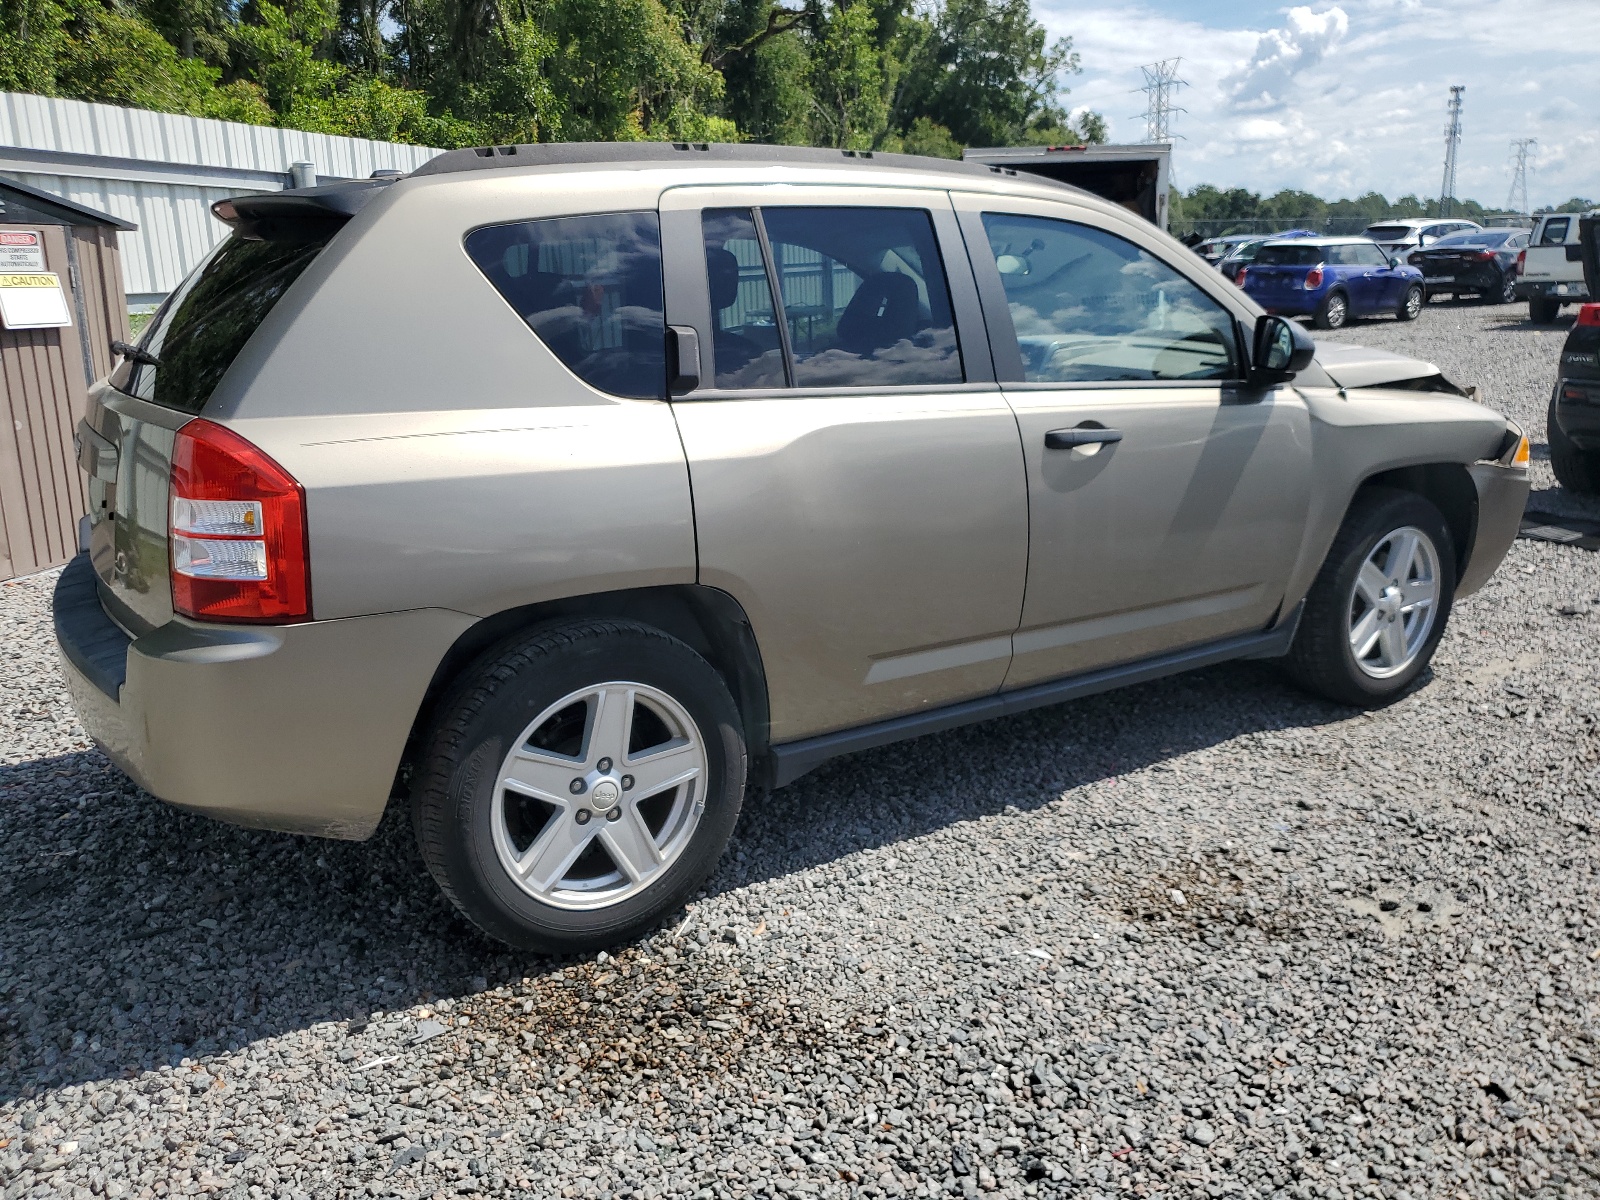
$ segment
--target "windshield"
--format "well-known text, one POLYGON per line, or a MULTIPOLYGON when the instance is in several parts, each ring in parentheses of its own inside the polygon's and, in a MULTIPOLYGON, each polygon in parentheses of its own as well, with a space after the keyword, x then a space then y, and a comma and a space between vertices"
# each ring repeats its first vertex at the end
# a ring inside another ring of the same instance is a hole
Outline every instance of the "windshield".
POLYGON ((1412 227, 1401 225, 1376 225, 1367 228, 1364 232, 1364 236, 1379 241, 1398 241, 1405 240, 1413 235, 1412 227))
POLYGON ((324 225, 302 236, 269 241, 249 240, 236 233, 222 242, 163 302, 139 342, 139 349, 160 364, 133 362, 125 383, 114 383, 130 395, 188 413, 199 413, 230 365, 283 294, 327 244, 333 233, 324 225))
POLYGON ((1261 246, 1257 253, 1254 262, 1259 265, 1314 266, 1322 262, 1326 253, 1325 247, 1310 245, 1269 245, 1261 246))

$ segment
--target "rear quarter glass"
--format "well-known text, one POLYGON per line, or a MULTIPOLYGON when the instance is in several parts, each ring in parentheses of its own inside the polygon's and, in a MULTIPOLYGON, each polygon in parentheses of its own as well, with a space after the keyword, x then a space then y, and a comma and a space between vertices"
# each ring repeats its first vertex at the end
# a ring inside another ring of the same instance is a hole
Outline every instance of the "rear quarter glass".
POLYGON ((323 224, 301 228, 284 222, 273 239, 247 239, 236 233, 222 242, 163 303, 139 342, 139 349, 157 363, 126 361, 112 377, 112 384, 124 393, 189 414, 200 414, 225 372, 283 295, 330 241, 334 231, 323 224))

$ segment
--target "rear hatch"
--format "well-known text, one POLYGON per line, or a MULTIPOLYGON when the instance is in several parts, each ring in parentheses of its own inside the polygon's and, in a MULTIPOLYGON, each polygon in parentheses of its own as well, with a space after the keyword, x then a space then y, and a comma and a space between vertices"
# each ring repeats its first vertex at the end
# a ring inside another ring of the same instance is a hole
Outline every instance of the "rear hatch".
POLYGON ((1415 231, 1413 227, 1402 225, 1375 225, 1364 230, 1362 236, 1377 242, 1386 252, 1392 256, 1415 243, 1415 231))
POLYGON ((91 389, 86 415, 78 430, 80 467, 89 475, 89 549, 106 611, 135 637, 168 622, 173 616, 168 537, 169 476, 177 430, 202 413, 223 376, 278 301, 377 186, 362 182, 222 201, 213 210, 234 229, 162 304, 139 340, 108 379, 91 389))
POLYGON ((1266 307, 1273 307, 1273 302, 1304 294, 1306 278, 1309 272, 1321 264, 1326 252, 1322 247, 1306 245, 1268 245, 1258 248, 1255 259, 1245 267, 1244 290, 1266 307))

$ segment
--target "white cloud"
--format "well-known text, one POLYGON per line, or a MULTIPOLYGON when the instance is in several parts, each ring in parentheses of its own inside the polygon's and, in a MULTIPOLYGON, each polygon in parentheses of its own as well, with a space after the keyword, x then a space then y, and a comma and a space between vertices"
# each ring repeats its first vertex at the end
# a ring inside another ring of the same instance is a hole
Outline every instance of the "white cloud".
POLYGON ((1298 74, 1319 64, 1349 32, 1349 17, 1339 6, 1315 14, 1308 6, 1289 9, 1287 26, 1266 32, 1260 37, 1250 61, 1222 81, 1222 87, 1232 106, 1238 108, 1277 108, 1283 105, 1298 74))
POLYGON ((1141 65, 1181 55, 1180 76, 1190 84, 1179 93, 1173 175, 1183 189, 1203 182, 1267 192, 1296 187, 1334 198, 1375 190, 1393 198, 1409 193, 1436 197, 1440 184, 1449 86, 1467 85, 1457 193, 1490 204, 1504 203, 1511 183, 1511 139, 1538 137, 1528 189, 1534 204, 1558 203, 1576 194, 1600 198, 1600 76, 1567 0, 1338 0, 1344 27, 1324 0, 1310 16, 1323 25, 1306 33, 1294 14, 1263 0, 1217 4, 1210 0, 1086 0, 1033 0, 1036 15, 1054 35, 1073 36, 1085 73, 1070 80, 1070 105, 1092 107, 1107 119, 1112 141, 1138 141, 1144 133, 1141 65), (1264 92, 1282 101, 1269 109, 1259 98, 1264 92))

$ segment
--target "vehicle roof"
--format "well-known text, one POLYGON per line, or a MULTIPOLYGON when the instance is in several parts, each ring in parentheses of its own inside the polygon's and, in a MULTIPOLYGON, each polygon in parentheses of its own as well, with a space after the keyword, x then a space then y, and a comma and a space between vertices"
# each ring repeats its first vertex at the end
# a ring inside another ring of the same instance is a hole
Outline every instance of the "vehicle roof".
POLYGON ((1441 217, 1437 218, 1400 218, 1379 220, 1369 224, 1366 228, 1370 229, 1385 226, 1402 226, 1415 228, 1442 223, 1456 223, 1477 224, 1468 218, 1462 217, 1441 217))
POLYGON ((1299 246, 1367 245, 1374 244, 1371 239, 1357 235, 1348 236, 1321 236, 1286 238, 1275 237, 1268 241, 1268 245, 1299 246))

